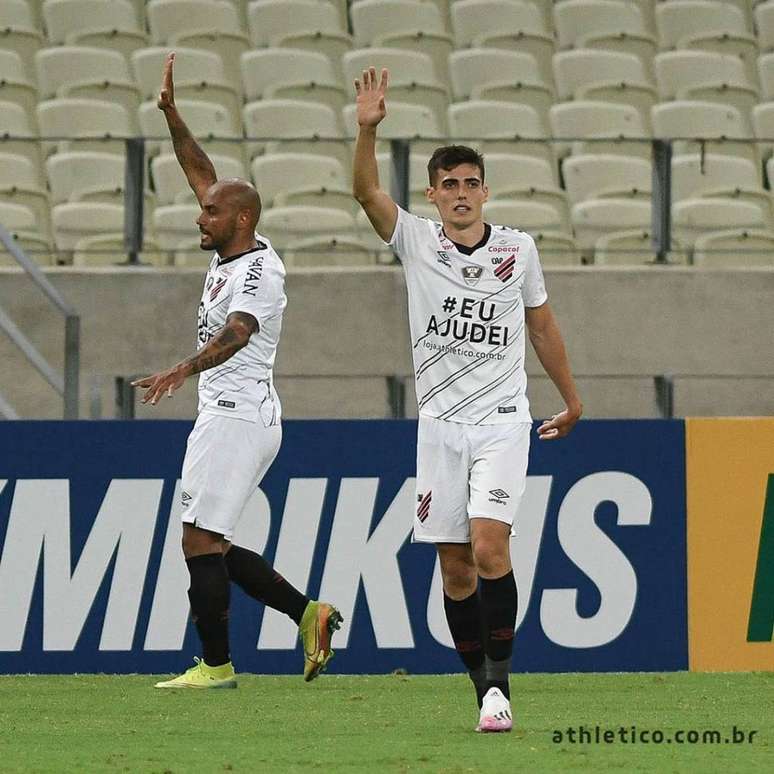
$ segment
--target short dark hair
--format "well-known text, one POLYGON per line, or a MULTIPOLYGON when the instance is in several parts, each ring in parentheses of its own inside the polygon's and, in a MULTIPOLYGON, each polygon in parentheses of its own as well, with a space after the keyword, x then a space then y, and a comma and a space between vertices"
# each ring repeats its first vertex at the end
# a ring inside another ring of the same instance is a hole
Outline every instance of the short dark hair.
POLYGON ((451 145, 437 148, 432 155, 427 166, 430 185, 434 186, 438 170, 449 170, 461 164, 472 164, 478 166, 481 174, 481 182, 484 182, 485 169, 483 156, 476 150, 467 146, 459 145, 451 145))

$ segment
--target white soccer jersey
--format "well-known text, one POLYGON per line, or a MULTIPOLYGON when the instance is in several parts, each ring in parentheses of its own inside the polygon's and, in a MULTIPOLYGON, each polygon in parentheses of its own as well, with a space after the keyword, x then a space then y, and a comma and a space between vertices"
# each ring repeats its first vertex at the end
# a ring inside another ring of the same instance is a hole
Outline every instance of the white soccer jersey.
POLYGON ((282 323, 282 316, 286 303, 284 288, 285 269, 281 260, 267 239, 256 234, 257 246, 249 251, 222 261, 216 253, 210 263, 198 312, 198 347, 204 346, 225 324, 228 315, 234 312, 246 312, 258 320, 259 330, 251 335, 247 344, 221 365, 201 372, 199 379, 199 411, 233 416, 255 422, 260 419, 266 426, 278 424, 281 416, 280 402, 274 388, 272 371, 282 323))
POLYGON ((524 307, 538 307, 548 300, 535 242, 528 234, 508 227, 487 225, 483 241, 468 251, 457 246, 446 236, 440 223, 417 217, 398 207, 398 219, 391 242, 403 265, 408 289, 409 314, 419 414, 460 423, 493 424, 531 421, 526 393, 524 307))

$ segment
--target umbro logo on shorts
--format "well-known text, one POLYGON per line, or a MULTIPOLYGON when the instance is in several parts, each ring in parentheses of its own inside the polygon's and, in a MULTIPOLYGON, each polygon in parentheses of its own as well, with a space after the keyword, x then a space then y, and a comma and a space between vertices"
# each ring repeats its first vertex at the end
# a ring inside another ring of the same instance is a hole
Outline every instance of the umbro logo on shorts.
POLYGON ((433 492, 429 491, 425 495, 419 494, 417 496, 418 503, 417 514, 418 520, 422 523, 426 520, 429 515, 430 507, 433 492))
POLYGON ((487 501, 494 503, 502 505, 506 505, 505 500, 511 496, 508 493, 501 489, 494 489, 489 492, 493 496, 487 501))
POLYGON ((182 507, 188 507, 192 498, 190 494, 183 490, 181 494, 182 507))

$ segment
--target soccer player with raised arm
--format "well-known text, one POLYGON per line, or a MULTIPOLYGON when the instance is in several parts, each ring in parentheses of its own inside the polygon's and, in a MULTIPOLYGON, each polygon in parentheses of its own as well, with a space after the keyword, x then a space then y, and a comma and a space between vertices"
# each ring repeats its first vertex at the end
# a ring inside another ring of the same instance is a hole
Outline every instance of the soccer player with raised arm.
POLYGON ((437 207, 440 223, 415 216, 400 208, 379 185, 375 148, 377 125, 384 119, 388 71, 369 68, 355 84, 359 131, 354 155, 353 192, 379 236, 393 247, 401 262, 407 283, 411 339, 419 414, 417 452, 417 493, 412 540, 436 544, 442 573, 446 619, 457 651, 475 686, 480 711, 477 732, 499 732, 512 730, 509 681, 518 594, 511 563, 509 539, 525 488, 531 425, 524 366, 525 326, 538 357, 563 398, 566 408, 538 427, 538 437, 549 441, 569 434, 582 412, 559 329, 549 305, 534 239, 518 229, 484 223, 481 209, 488 196, 482 156, 472 148, 455 145, 438 148, 429 160, 427 199, 437 207))
POLYGON ((203 295, 198 310, 198 349, 194 355, 164 371, 138 380, 133 384, 146 389, 141 402, 155 405, 163 395, 171 396, 189 376, 199 374, 199 414, 187 443, 182 475, 183 552, 190 576, 189 597, 192 617, 203 647, 202 659, 195 659, 196 665, 177 678, 157 683, 156 688, 236 688, 236 678, 230 655, 228 629, 230 582, 236 583, 251 597, 290 616, 298 625, 305 652, 304 677, 309 682, 323 670, 332 654, 331 637, 342 621, 339 613, 332 605, 310 600, 275 571, 263 557, 231 542, 234 528, 251 493, 255 490, 278 452, 282 436, 280 403, 274 387, 272 370, 286 301, 283 264, 267 239, 255 233, 261 207, 259 195, 249 182, 239 179, 217 180, 213 164, 190 133, 175 107, 173 84, 174 52, 166 58, 158 104, 166 118, 176 156, 202 209, 197 221, 201 235, 200 248, 214 253, 205 278, 203 295))

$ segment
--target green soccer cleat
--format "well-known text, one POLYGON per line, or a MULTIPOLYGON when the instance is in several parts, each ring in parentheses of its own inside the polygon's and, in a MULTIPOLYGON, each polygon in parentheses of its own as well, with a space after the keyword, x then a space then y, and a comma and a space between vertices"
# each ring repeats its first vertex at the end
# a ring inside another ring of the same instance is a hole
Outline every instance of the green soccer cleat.
POLYGON ((331 646, 332 633, 340 628, 343 618, 337 609, 328 603, 310 601, 303 614, 299 627, 299 635, 303 642, 304 650, 304 680, 309 682, 319 675, 325 668, 333 653, 331 646))
POLYGON ((171 689, 190 688, 198 689, 223 688, 237 688, 237 683, 234 669, 231 662, 215 667, 210 667, 201 659, 194 657, 196 665, 179 676, 169 680, 156 683, 155 688, 171 689))

